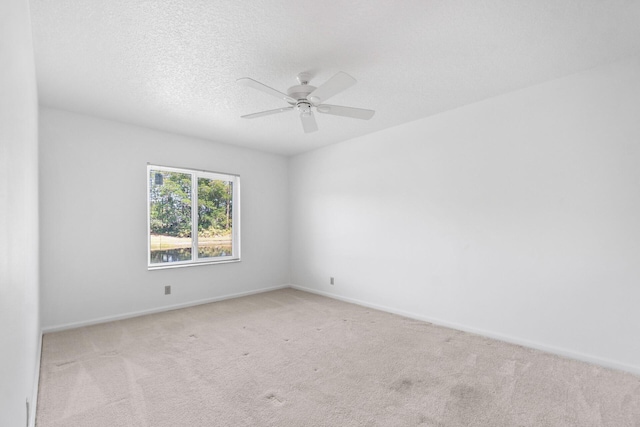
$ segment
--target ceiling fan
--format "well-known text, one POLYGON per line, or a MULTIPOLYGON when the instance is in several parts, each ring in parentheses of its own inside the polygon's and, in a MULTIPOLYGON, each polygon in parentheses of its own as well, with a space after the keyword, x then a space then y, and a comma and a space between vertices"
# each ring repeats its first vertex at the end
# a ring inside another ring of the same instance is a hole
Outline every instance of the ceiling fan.
POLYGON ((259 90, 288 102, 289 106, 276 109, 240 116, 243 118, 250 119, 290 111, 299 111, 302 124, 305 133, 316 132, 318 128, 313 112, 313 108, 319 113, 367 120, 374 116, 374 110, 324 104, 326 100, 355 84, 356 80, 345 72, 339 72, 317 88, 308 84, 311 77, 310 73, 301 73, 297 75, 299 84, 289 88, 286 94, 247 77, 238 79, 239 84, 259 90))

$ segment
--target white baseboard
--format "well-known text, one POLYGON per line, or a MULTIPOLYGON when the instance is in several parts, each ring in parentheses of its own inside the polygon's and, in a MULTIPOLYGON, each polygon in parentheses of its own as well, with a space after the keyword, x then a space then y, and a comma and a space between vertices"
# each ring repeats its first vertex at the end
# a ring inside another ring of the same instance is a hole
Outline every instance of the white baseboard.
POLYGON ((609 368, 640 375, 640 366, 631 365, 612 360, 586 354, 579 352, 532 341, 472 327, 448 321, 401 310, 390 307, 364 301, 314 289, 292 284, 290 287, 295 289, 320 295, 354 304, 387 312, 449 328, 479 335, 509 343, 539 350, 549 353, 609 368))
POLYGON ((272 291, 291 287, 287 284, 277 286, 221 296, 192 301, 178 304, 163 306, 151 309, 125 313, 112 316, 108 316, 96 318, 84 321, 56 325, 43 328, 43 334, 103 323, 130 318, 151 314, 183 308, 195 306, 235 298, 272 291))
POLYGON ((35 427, 37 406, 38 398, 39 384, 42 349, 42 340, 43 334, 42 329, 40 332, 37 349, 34 377, 34 383, 31 401, 30 400, 29 414, 29 418, 28 427, 35 427))

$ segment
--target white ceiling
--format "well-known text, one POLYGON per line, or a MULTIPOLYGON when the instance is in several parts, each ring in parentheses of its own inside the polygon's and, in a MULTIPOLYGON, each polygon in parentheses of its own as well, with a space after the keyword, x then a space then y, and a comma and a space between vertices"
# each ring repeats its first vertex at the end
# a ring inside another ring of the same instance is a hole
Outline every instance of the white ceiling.
POLYGON ((640 53, 640 0, 401 0, 299 1, 287 0, 31 0, 37 76, 41 104, 172 132, 288 155, 356 137, 602 64, 640 53), (310 83, 317 86, 340 70, 354 76, 359 83, 331 99, 330 103, 377 110, 370 122, 317 114, 318 132, 304 135, 297 115, 291 112, 248 120, 239 115, 287 106, 285 102, 235 82, 238 77, 251 77, 283 92, 296 83, 296 74, 307 70, 315 76, 310 83))

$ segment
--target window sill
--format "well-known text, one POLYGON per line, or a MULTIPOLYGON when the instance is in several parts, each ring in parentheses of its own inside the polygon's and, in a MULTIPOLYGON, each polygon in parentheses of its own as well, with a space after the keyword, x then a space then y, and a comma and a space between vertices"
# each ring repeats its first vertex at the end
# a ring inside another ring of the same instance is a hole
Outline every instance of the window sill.
POLYGON ((214 261, 206 261, 198 262, 182 263, 168 264, 152 265, 148 265, 147 269, 148 271, 169 269, 189 267, 220 264, 233 263, 239 262, 242 260, 239 258, 232 258, 234 259, 229 259, 214 261))

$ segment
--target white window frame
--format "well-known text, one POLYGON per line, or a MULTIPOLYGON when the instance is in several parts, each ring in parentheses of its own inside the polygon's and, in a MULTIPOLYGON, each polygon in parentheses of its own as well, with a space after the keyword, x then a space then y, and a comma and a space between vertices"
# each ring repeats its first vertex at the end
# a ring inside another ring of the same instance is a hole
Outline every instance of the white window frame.
POLYGON ((240 175, 185 168, 171 167, 147 163, 146 173, 147 191, 147 269, 151 270, 215 264, 234 262, 240 262, 240 175), (192 220, 192 235, 191 260, 179 261, 168 263, 151 263, 151 224, 150 176, 151 170, 182 173, 191 175, 191 196, 192 206, 191 210, 192 220), (228 256, 202 258, 198 257, 198 178, 228 181, 233 182, 232 197, 232 216, 233 220, 232 233, 232 254, 228 256))

